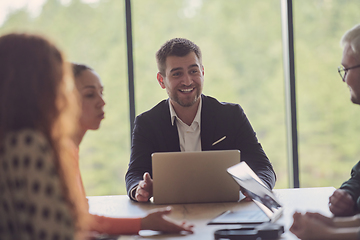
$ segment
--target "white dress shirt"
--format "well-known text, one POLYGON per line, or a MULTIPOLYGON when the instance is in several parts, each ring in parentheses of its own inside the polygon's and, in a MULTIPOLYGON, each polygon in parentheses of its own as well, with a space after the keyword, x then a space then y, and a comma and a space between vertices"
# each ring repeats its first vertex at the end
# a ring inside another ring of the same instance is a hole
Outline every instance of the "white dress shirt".
POLYGON ((200 127, 201 121, 201 113, 202 101, 200 97, 200 101, 196 115, 191 125, 189 126, 180 119, 177 115, 170 101, 169 102, 171 121, 172 125, 174 125, 175 120, 178 122, 176 123, 179 137, 180 149, 182 152, 201 151, 201 140, 200 133, 201 125, 200 127))
MULTIPOLYGON (((169 100, 169 105, 172 125, 174 125, 175 119, 177 122, 177 128, 179 137, 180 149, 183 152, 197 151, 201 151, 201 140, 200 133, 201 115, 202 101, 200 96, 200 101, 196 115, 191 125, 189 126, 182 121, 177 115, 172 105, 169 100)), ((130 197, 135 200, 135 196, 137 187, 139 185, 136 185, 131 191, 130 197)))

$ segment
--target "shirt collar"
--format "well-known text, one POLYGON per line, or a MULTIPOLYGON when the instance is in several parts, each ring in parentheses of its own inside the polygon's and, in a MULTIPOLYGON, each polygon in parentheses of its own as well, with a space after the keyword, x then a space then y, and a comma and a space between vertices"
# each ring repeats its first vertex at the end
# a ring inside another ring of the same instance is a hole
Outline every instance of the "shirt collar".
MULTIPOLYGON (((202 98, 200 95, 200 100, 197 112, 195 117, 193 121, 193 122, 197 122, 200 127, 201 117, 202 100, 202 98)), ((171 123, 173 127, 175 119, 179 119, 180 121, 180 119, 177 115, 171 103, 170 98, 169 101, 169 107, 170 109, 171 123)))

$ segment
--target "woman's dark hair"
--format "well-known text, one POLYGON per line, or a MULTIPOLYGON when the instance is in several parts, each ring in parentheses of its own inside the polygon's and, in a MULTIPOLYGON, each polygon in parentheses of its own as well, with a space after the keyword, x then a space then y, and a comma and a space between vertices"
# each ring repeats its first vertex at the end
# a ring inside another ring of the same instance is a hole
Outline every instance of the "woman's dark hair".
POLYGON ((79 76, 82 72, 86 70, 90 70, 93 71, 93 69, 88 66, 83 64, 73 63, 72 64, 71 63, 72 67, 73 74, 75 78, 79 76))
MULTIPOLYGON (((77 93, 69 64, 65 62, 62 52, 53 44, 42 36, 30 34, 12 33, 0 37, 0 146, 8 133, 24 129, 32 129, 41 132, 49 142, 54 152, 54 163, 61 180, 64 196, 73 212, 74 217, 79 223, 84 207, 79 199, 80 195, 75 183, 77 181, 73 172, 72 163, 74 156, 73 150, 69 147, 70 139, 76 129, 80 108, 77 93)), ((77 225, 82 229, 82 225, 77 225)))

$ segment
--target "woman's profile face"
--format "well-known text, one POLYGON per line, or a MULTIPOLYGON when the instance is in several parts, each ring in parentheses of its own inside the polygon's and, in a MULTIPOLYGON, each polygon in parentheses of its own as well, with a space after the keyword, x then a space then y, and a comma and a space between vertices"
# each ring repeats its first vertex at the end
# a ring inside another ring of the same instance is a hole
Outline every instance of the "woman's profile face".
POLYGON ((89 130, 95 130, 99 128, 102 119, 104 119, 104 107, 105 103, 103 99, 103 86, 101 81, 98 75, 94 71, 90 70, 85 70, 80 73, 80 75, 76 77, 76 86, 78 90, 81 99, 82 107, 82 112, 80 118, 80 125, 82 129, 89 130))

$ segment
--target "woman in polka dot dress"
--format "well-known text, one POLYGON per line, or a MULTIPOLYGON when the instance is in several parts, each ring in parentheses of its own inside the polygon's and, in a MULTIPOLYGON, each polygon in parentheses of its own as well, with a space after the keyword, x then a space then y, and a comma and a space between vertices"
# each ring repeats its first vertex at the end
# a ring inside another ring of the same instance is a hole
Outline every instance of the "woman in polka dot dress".
POLYGON ((70 140, 69 136, 73 136, 74 126, 79 111, 70 67, 65 62, 63 55, 56 47, 43 37, 29 34, 9 34, 0 37, 0 240, 17 239, 21 240, 40 239, 73 239, 80 238, 81 231, 84 227, 86 215, 86 205, 80 201, 72 201, 79 198, 79 191, 73 187, 75 179, 75 175, 69 163, 73 155, 68 149, 70 140))
MULTIPOLYGON (((73 70, 75 78, 75 83, 79 93, 82 104, 82 112, 80 119, 79 129, 73 139, 76 146, 76 153, 78 156, 78 148, 81 141, 87 130, 95 130, 99 128, 101 122, 104 117, 104 112, 103 108, 105 104, 103 97, 103 85, 98 75, 92 69, 87 66, 78 64, 73 64, 73 70)), ((163 215, 170 213, 169 207, 164 209, 159 209, 143 218, 113 218, 95 215, 91 215, 92 222, 89 229, 97 232, 117 235, 124 234, 137 234, 140 229, 147 229, 175 233, 185 231, 192 233, 192 226, 185 223, 179 225, 164 219, 163 215)), ((85 199, 85 193, 79 170, 78 171, 77 178, 78 185, 85 199)), ((78 161, 73 169, 79 169, 78 161)))

